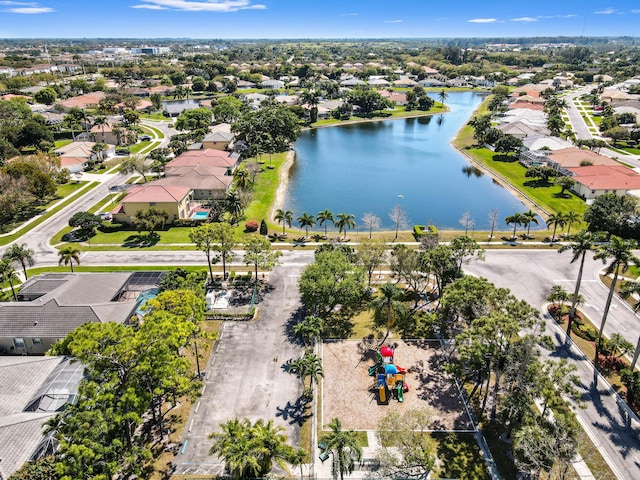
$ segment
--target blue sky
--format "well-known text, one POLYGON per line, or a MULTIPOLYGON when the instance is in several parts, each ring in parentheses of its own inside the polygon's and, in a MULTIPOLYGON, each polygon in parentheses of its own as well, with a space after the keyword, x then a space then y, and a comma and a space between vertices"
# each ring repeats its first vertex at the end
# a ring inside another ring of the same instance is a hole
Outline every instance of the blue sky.
POLYGON ((541 0, 526 2, 511 0, 415 0, 408 2, 369 0, 37 0, 0 0, 0 38, 52 37, 73 38, 117 37, 140 38, 166 37, 211 38, 332 38, 453 37, 554 36, 595 36, 640 35, 640 0, 609 1, 589 0, 541 0))

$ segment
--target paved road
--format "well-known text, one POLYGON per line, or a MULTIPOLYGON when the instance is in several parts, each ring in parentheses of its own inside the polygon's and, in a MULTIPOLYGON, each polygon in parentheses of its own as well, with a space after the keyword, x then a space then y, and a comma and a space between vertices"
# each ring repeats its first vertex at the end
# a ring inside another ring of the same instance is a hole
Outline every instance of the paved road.
MULTIPOLYGON (((640 425, 636 422, 629 422, 626 410, 601 377, 594 376, 593 365, 575 349, 565 347, 565 334, 548 315, 545 319, 546 334, 550 334, 557 348, 550 352, 542 351, 545 357, 557 360, 564 357, 577 366, 581 382, 580 389, 587 408, 575 410, 579 419, 594 442, 598 446, 619 479, 640 478, 640 425)), ((554 284, 561 285, 572 293, 579 265, 570 264, 571 253, 558 254, 554 251, 524 251, 487 251, 487 262, 474 262, 466 268, 466 272, 485 277, 499 287, 509 288, 516 296, 542 308, 550 288, 554 284)), ((603 264, 590 258, 586 262, 581 290, 587 302, 583 309, 599 325, 607 289, 597 278, 603 264)), ((624 334, 627 339, 636 343, 640 321, 624 303, 615 298, 604 332, 609 335, 617 331, 624 334)))
POLYGON ((574 102, 575 99, 590 92, 591 88, 582 88, 565 96, 567 105, 565 109, 573 130, 576 134, 576 139, 591 139, 593 137, 589 129, 574 102))
POLYGON ((287 361, 299 358, 302 354, 302 347, 289 342, 287 325, 298 316, 301 305, 298 293, 298 277, 302 270, 302 265, 276 268, 270 275, 270 290, 259 305, 261 314, 258 321, 248 322, 225 322, 217 350, 212 356, 207 367, 204 393, 192 411, 182 441, 181 453, 174 458, 175 474, 222 474, 224 465, 218 458, 207 455, 211 444, 208 435, 217 430, 219 424, 234 418, 247 418, 252 421, 273 419, 275 424, 283 427, 292 445, 299 445, 301 423, 305 405, 300 403, 301 387, 300 381, 293 375, 285 372, 284 367, 287 361))

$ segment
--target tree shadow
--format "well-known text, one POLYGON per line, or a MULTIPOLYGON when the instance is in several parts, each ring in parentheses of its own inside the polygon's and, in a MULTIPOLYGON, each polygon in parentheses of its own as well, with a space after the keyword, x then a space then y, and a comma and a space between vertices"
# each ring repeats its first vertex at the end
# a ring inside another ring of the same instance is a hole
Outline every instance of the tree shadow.
POLYGON ((518 158, 514 156, 507 155, 501 154, 494 154, 492 158, 494 160, 492 161, 507 163, 513 163, 518 161, 518 158))
POLYGON ((310 402, 309 397, 301 396, 294 402, 288 401, 284 407, 276 407, 276 417, 281 417, 286 422, 291 425, 295 425, 302 426, 306 421, 312 417, 310 410, 310 402))
POLYGON ((571 195, 567 193, 558 192, 551 195, 555 198, 567 199, 572 197, 571 196, 571 195))
POLYGON ((129 248, 139 248, 150 247, 156 245, 160 239, 160 234, 153 232, 145 235, 139 234, 135 235, 131 235, 124 240, 122 246, 129 248))
POLYGON ((534 180, 530 180, 523 183, 523 185, 532 188, 540 188, 549 187, 553 186, 553 184, 547 181, 540 179, 536 179, 534 180))
POLYGON ((294 326, 299 323, 304 319, 305 314, 305 310, 304 306, 299 306, 289 317, 284 325, 284 330, 288 340, 292 344, 300 346, 304 346, 303 341, 295 335, 294 336, 293 330, 294 326))

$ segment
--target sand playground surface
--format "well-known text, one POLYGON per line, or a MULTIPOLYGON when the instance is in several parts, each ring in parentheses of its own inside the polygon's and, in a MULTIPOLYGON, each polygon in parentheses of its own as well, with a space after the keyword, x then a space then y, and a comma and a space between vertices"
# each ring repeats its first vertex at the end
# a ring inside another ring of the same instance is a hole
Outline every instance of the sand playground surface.
POLYGON ((320 344, 320 354, 322 358, 324 374, 321 391, 322 399, 321 421, 323 426, 336 417, 340 419, 344 429, 361 431, 376 430, 379 421, 392 409, 400 412, 409 410, 426 408, 432 411, 433 423, 431 428, 435 431, 472 431, 473 427, 456 385, 443 369, 446 361, 438 341, 408 341, 394 340, 395 348, 394 362, 406 370, 405 381, 409 388, 402 403, 392 398, 387 405, 378 405, 376 394, 369 390, 375 383, 375 377, 368 376, 368 368, 375 364, 375 353, 370 352, 366 359, 363 353, 367 350, 361 341, 331 341, 320 344))

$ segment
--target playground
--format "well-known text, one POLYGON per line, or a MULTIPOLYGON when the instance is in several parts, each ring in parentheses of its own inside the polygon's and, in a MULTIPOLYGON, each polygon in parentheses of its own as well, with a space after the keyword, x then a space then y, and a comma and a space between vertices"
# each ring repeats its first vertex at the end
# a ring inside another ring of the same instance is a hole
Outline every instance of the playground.
POLYGON ((393 340, 392 359, 389 352, 357 341, 329 341, 321 344, 320 353, 322 357, 324 373, 321 391, 321 418, 322 426, 337 416, 342 422, 343 428, 362 431, 376 430, 379 421, 392 409, 403 410, 427 408, 433 412, 433 431, 473 431, 472 425, 457 388, 444 371, 445 357, 437 341, 409 341, 393 340))

